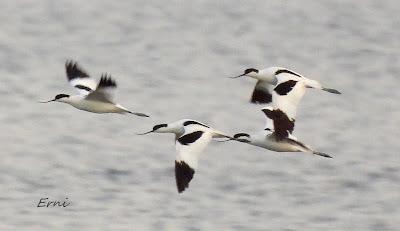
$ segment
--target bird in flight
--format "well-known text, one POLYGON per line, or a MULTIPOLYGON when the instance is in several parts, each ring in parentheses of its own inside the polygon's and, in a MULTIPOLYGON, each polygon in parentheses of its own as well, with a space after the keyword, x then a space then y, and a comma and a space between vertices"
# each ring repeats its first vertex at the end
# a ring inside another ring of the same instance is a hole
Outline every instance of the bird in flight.
POLYGON ((143 117, 150 117, 143 113, 133 112, 114 102, 113 97, 113 92, 117 86, 115 80, 108 74, 102 74, 99 82, 98 83, 85 72, 76 62, 69 60, 65 64, 67 78, 69 82, 79 93, 78 95, 57 94, 54 99, 40 103, 59 102, 68 104, 78 109, 95 113, 116 113, 123 114, 128 113, 143 117))
POLYGON ((313 154, 328 158, 332 158, 329 154, 316 151, 309 146, 301 142, 294 136, 292 134, 294 130, 297 107, 305 93, 307 86, 308 86, 306 82, 295 78, 279 78, 274 89, 272 91, 272 106, 263 107, 262 111, 266 116, 266 129, 254 134, 238 133, 233 136, 234 140, 268 149, 277 152, 301 152, 313 154))
POLYGON ((323 87, 319 82, 315 80, 309 79, 295 72, 285 68, 281 67, 270 67, 265 69, 260 70, 253 68, 249 68, 244 71, 244 73, 230 78, 237 78, 241 77, 246 76, 256 79, 257 81, 250 100, 251 103, 262 104, 272 103, 272 91, 277 84, 282 79, 292 79, 298 81, 303 81, 307 88, 313 88, 323 90, 331 93, 338 94, 342 94, 335 89, 323 87))
POLYGON ((185 119, 167 124, 166 123, 155 125, 151 131, 140 134, 138 135, 143 135, 151 133, 171 133, 175 134, 176 157, 175 162, 175 171, 176 185, 179 193, 182 193, 189 185, 198 166, 198 162, 199 156, 205 149, 213 138, 224 138, 235 139, 196 120, 185 119))

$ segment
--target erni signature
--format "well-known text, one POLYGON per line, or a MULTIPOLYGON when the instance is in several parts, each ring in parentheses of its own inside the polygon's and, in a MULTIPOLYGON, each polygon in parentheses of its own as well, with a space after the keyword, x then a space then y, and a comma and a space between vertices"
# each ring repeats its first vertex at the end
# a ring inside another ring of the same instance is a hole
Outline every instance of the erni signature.
POLYGON ((46 208, 51 207, 67 207, 71 205, 71 202, 67 200, 69 199, 66 196, 65 200, 49 200, 49 198, 45 197, 47 198, 40 198, 39 203, 38 201, 37 207, 42 207, 46 208))

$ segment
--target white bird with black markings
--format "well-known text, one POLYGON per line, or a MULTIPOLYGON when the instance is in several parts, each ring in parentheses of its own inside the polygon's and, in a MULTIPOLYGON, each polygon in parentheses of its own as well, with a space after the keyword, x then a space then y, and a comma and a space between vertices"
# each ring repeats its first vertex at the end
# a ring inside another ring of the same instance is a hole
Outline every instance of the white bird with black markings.
POLYGON ((181 193, 188 187, 198 166, 198 162, 199 156, 204 150, 213 138, 224 138, 235 139, 227 135, 210 127, 209 126, 197 121, 188 119, 184 119, 172 123, 155 125, 151 131, 138 135, 143 135, 151 133, 174 133, 175 135, 176 156, 175 163, 175 175, 178 192, 181 193))
POLYGON ((65 65, 67 78, 69 82, 79 93, 79 95, 57 94, 54 99, 40 103, 57 102, 66 103, 78 109, 95 113, 117 113, 121 114, 128 113, 143 117, 150 117, 143 113, 133 112, 114 102, 113 99, 113 91, 117 86, 115 81, 107 74, 102 75, 98 83, 92 78, 75 62, 71 61, 67 61, 65 65))
POLYGON ((262 109, 267 118, 267 124, 265 129, 255 134, 239 133, 234 135, 234 140, 257 146, 278 152, 301 152, 313 154, 329 158, 333 158, 330 155, 317 151, 297 140, 297 138, 292 135, 294 129, 297 107, 306 90, 307 86, 304 81, 298 81, 288 78, 280 78, 272 92, 272 101, 273 107, 269 106, 262 109))
POLYGON ((238 78, 243 76, 247 76, 258 80, 252 94, 250 102, 253 103, 264 104, 272 102, 272 91, 279 81, 279 79, 283 78, 287 79, 288 78, 298 81, 303 81, 307 88, 313 88, 323 90, 332 93, 337 94, 341 94, 340 92, 334 89, 323 87, 319 82, 315 80, 309 79, 295 72, 285 68, 281 67, 271 67, 264 69, 260 70, 253 68, 249 68, 245 70, 243 74, 230 78, 238 78))

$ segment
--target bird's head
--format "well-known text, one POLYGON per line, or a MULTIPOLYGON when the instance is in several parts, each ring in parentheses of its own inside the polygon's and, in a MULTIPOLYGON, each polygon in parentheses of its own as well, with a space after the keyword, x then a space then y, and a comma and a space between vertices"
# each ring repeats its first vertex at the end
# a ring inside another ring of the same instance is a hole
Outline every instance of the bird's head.
POLYGON ((70 95, 64 94, 59 94, 57 95, 56 95, 54 99, 46 101, 40 102, 41 103, 47 103, 56 101, 57 102, 65 102, 69 99, 70 95))
POLYGON ((241 74, 237 76, 231 77, 232 78, 237 78, 241 77, 246 76, 254 78, 258 79, 257 78, 259 74, 259 70, 254 68, 247 68, 249 69, 245 69, 243 74, 241 74))
POLYGON ((164 133, 169 132, 170 128, 169 130, 168 124, 162 123, 164 124, 158 124, 154 126, 153 127, 152 132, 159 133, 164 133))
POLYGON ((171 129, 167 126, 169 125, 164 123, 162 124, 158 124, 153 127, 152 130, 144 133, 138 134, 139 135, 143 135, 151 133, 167 133, 171 132, 171 129))

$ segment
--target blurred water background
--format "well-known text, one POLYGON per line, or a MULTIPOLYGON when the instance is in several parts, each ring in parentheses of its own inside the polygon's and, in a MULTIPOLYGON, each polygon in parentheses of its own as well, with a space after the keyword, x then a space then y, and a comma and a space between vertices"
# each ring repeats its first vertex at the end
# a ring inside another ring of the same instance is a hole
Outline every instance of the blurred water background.
POLYGON ((62 0, 58 1, 4 0, 0 2, 0 127, 0 230, 327 230, 400 230, 400 160, 399 156, 400 94, 399 88, 400 58, 400 3, 394 0, 332 1, 94 1, 62 0), (255 81, 248 79, 227 79, 250 67, 262 68, 275 65, 287 67, 343 92, 340 96, 314 90, 309 90, 299 108, 295 134, 299 139, 319 150, 334 155, 333 160, 302 154, 277 153, 240 143, 212 143, 201 158, 198 171, 188 190, 179 195, 176 190, 173 167, 175 158, 174 137, 168 134, 134 135, 152 128, 154 124, 186 118, 197 119, 228 133, 257 131, 264 127, 264 117, 259 106, 248 103, 255 81), (104 72, 111 73, 118 83, 117 100, 128 108, 150 114, 150 119, 121 115, 98 115, 77 110, 66 104, 37 104, 38 100, 50 99, 59 93, 73 94, 74 90, 66 83, 64 63, 68 59, 75 59, 93 76, 98 77, 104 72), (59 200, 67 198, 71 205, 66 208, 36 208, 41 197, 59 200))

